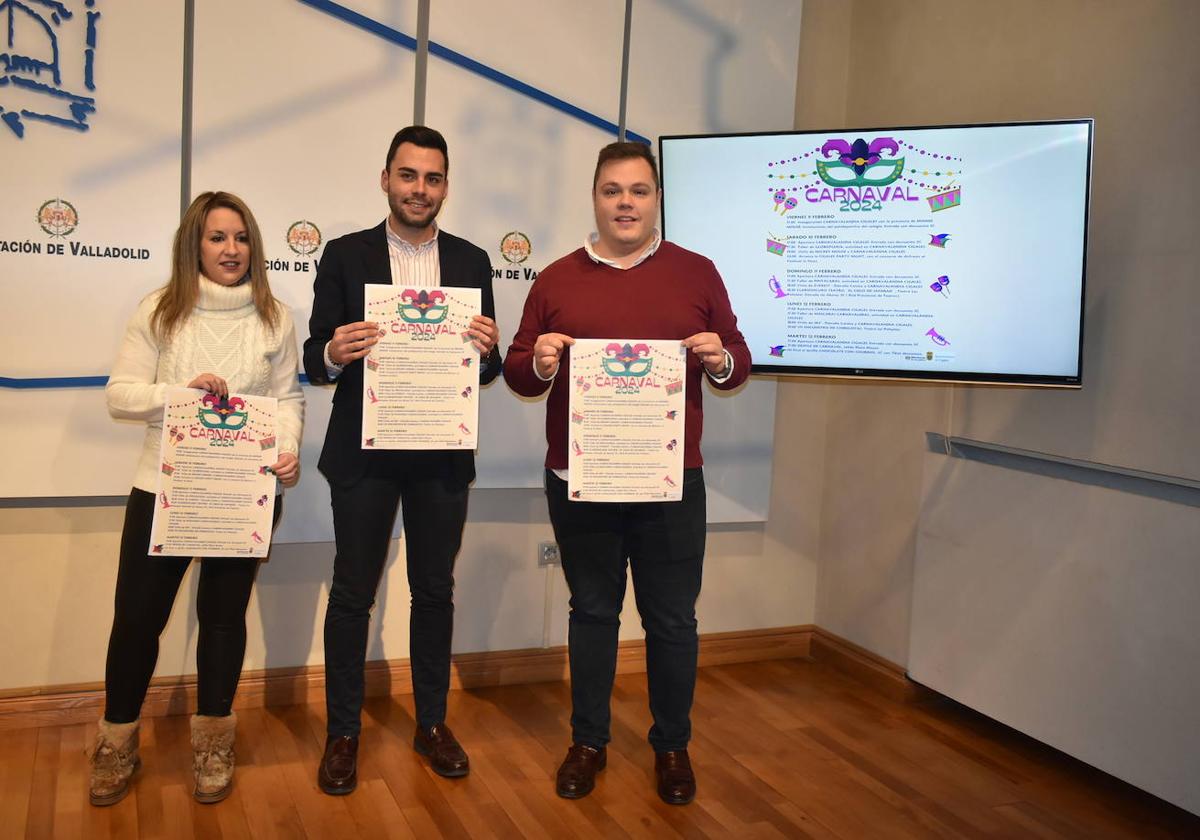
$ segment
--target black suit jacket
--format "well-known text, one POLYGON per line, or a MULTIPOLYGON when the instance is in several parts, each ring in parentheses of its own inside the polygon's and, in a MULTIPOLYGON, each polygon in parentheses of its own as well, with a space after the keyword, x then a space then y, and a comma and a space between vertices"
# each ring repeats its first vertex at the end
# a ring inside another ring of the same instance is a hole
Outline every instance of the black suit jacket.
MULTIPOLYGON (((314 282, 314 300, 303 358, 306 374, 312 384, 329 384, 324 358, 324 348, 339 325, 364 320, 364 285, 368 283, 392 284, 392 276, 384 223, 373 228, 349 234, 327 243, 314 282)), ((349 363, 337 380, 330 420, 318 467, 328 480, 343 486, 354 482, 367 473, 415 468, 443 470, 448 479, 464 485, 475 479, 474 456, 468 449, 430 452, 365 451, 361 448, 363 360, 349 363)), ((491 266, 486 252, 469 242, 439 230, 438 240, 441 286, 480 288, 483 314, 495 319, 491 266)), ((502 360, 497 347, 480 364, 480 385, 490 383, 502 370, 502 360)))

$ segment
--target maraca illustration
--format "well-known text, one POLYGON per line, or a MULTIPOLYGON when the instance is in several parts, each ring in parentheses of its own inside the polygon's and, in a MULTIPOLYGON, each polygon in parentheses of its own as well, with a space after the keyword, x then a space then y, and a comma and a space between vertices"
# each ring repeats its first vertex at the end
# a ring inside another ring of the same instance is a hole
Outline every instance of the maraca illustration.
POLYGON ((784 189, 779 189, 774 193, 773 198, 775 206, 775 211, 779 212, 779 206, 784 203, 786 194, 784 189))

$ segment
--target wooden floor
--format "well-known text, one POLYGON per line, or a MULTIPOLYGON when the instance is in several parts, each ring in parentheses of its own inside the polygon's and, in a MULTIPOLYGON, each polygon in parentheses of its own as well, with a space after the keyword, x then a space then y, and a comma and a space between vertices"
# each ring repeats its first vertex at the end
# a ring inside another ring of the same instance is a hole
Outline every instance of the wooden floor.
POLYGON ((444 837, 753 837, 878 838, 971 837, 1107 838, 1200 837, 1200 820, 946 700, 907 705, 889 700, 838 672, 803 659, 703 668, 698 685, 691 752, 700 788, 696 802, 686 807, 666 806, 654 796, 644 675, 619 676, 613 702, 614 728, 608 764, 593 795, 573 803, 555 797, 552 778, 568 744, 569 693, 565 683, 549 683, 452 692, 449 721, 470 754, 473 772, 463 780, 446 780, 432 774, 410 749, 413 721, 410 695, 369 701, 364 723, 358 792, 346 797, 325 797, 316 789, 315 774, 324 739, 324 709, 316 705, 241 711, 235 791, 225 803, 206 807, 191 800, 188 717, 150 718, 142 728, 142 766, 130 795, 116 807, 94 808, 87 803, 85 746, 94 736, 95 724, 0 732, 0 837, 260 838, 444 837))

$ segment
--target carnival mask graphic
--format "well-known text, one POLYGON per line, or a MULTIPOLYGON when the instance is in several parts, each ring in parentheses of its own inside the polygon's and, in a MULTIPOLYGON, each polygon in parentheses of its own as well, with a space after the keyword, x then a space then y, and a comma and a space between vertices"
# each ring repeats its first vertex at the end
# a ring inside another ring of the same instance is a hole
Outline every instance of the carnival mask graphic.
POLYGON ((899 151, 899 145, 891 137, 878 137, 868 142, 861 138, 855 139, 852 145, 843 139, 830 139, 821 148, 821 155, 827 158, 836 157, 834 161, 816 161, 817 173, 824 183, 834 186, 884 186, 892 183, 900 177, 904 166, 904 158, 881 158, 884 151, 894 155, 899 151))
POLYGON ((610 376, 631 377, 642 377, 650 372, 653 360, 649 356, 650 351, 647 344, 641 343, 631 346, 628 342, 623 345, 614 342, 607 345, 604 352, 606 357, 602 359, 602 365, 604 369, 610 376))
POLYGON ((220 398, 212 394, 204 394, 198 414, 198 419, 204 427, 212 429, 238 430, 244 427, 248 419, 248 413, 244 411, 245 403, 240 397, 228 397, 220 398))
POLYGON ((445 302, 446 298, 445 294, 437 289, 433 291, 406 289, 401 294, 401 302, 398 306, 397 312, 405 323, 431 324, 438 324, 446 319, 449 307, 445 302))

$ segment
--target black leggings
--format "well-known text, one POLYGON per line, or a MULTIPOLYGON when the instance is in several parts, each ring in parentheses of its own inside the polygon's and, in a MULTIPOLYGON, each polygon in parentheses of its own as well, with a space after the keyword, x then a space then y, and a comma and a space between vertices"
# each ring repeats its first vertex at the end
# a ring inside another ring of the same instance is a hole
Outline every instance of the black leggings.
MULTIPOLYGON (((121 543, 113 624, 108 647, 105 682, 106 694, 105 719, 113 724, 137 721, 157 660, 160 634, 168 622, 179 586, 192 557, 147 556, 156 495, 134 487, 128 499, 121 543)), ((240 675, 246 643, 245 613, 259 564, 258 558, 202 558, 196 607, 199 628, 197 657, 199 715, 229 716, 240 675)), ((282 497, 276 496, 274 516, 276 523, 280 514, 282 497)))

